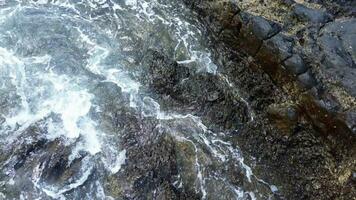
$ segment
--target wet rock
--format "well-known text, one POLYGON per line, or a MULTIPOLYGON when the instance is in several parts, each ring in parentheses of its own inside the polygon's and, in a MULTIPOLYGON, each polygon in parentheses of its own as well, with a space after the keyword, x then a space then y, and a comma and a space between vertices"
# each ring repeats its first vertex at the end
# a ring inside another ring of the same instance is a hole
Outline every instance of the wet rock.
POLYGON ((101 82, 95 86, 91 91, 96 97, 91 101, 95 106, 93 106, 90 112, 91 117, 97 121, 99 126, 106 132, 111 133, 116 132, 125 126, 124 121, 122 117, 122 113, 131 113, 129 96, 124 94, 121 90, 115 83, 109 82, 101 82), (100 107, 100 109, 94 109, 96 108, 100 107))
POLYGON ((298 75, 306 72, 307 70, 308 69, 303 60, 298 54, 294 54, 293 56, 289 58, 285 61, 284 60, 284 65, 287 70, 292 73, 296 75, 298 75))
POLYGON ((170 132, 170 127, 164 128, 166 124, 157 125, 153 125, 149 122, 146 123, 133 125, 133 129, 137 127, 139 132, 125 130, 127 136, 123 138, 122 144, 126 149, 127 161, 123 167, 123 171, 109 178, 106 188, 109 193, 115 198, 144 199, 164 199, 168 198, 187 199, 198 199, 200 195, 195 189, 195 185, 197 180, 197 174, 195 166, 196 153, 193 144, 188 141, 178 141, 170 132), (133 145, 131 141, 133 139, 137 140, 137 145, 133 145))
POLYGON ((229 0, 215 1, 208 2, 202 1, 197 1, 183 0, 184 3, 189 7, 195 10, 199 15, 199 17, 207 23, 213 24, 209 28, 213 30, 214 32, 218 32, 228 27, 232 27, 230 23, 232 18, 237 14, 238 14, 240 10, 238 6, 237 2, 229 0))
MULTIPOLYGON (((156 187, 164 182, 170 184, 173 182, 172 178, 177 175, 176 162, 173 143, 169 137, 165 138, 164 136, 158 139, 157 141, 150 145, 145 145, 140 148, 140 151, 144 151, 141 153, 128 151, 128 159, 136 160, 136 161, 140 158, 140 163, 135 163, 136 170, 138 170, 140 177, 135 180, 133 185, 136 191, 140 191, 141 195, 147 194, 148 192, 152 192, 156 187)), ((130 163, 127 164, 130 165, 130 163)))
POLYGON ((224 89, 225 84, 221 82, 221 81, 217 76, 209 74, 196 74, 185 81, 177 85, 175 90, 177 91, 174 98, 186 106, 193 107, 197 110, 196 115, 200 116, 210 124, 212 128, 217 128, 220 126, 226 129, 231 129, 236 128, 239 124, 248 120, 248 115, 246 105, 238 99, 238 97, 224 89))
MULTIPOLYGON (((195 183, 199 181, 198 179, 198 175, 196 172, 196 154, 194 144, 188 141, 177 141, 177 149, 176 153, 177 157, 177 163, 178 163, 180 167, 178 169, 182 179, 183 184, 184 183, 195 183)), ((190 186, 189 185, 185 187, 185 190, 189 192, 190 193, 194 193, 195 189, 195 184, 194 184, 190 186)))
MULTIPOLYGON (((207 180, 206 186, 208 191, 211 191, 207 197, 207 199, 234 199, 235 197, 235 192, 233 188, 229 187, 229 185, 227 184, 219 184, 217 180, 211 179, 212 180, 207 180)), ((244 195, 248 196, 248 194, 242 194, 244 195)), ((243 193, 242 191, 241 193, 243 193)))
MULTIPOLYGON (((177 173, 175 158, 173 141, 171 137, 160 134, 157 129, 147 127, 151 132, 143 132, 148 130, 144 128, 139 130, 141 132, 136 132, 127 130, 126 135, 123 139, 122 144, 126 149, 127 162, 125 164, 123 172, 116 175, 116 180, 112 180, 116 186, 114 187, 108 186, 108 190, 113 194, 116 194, 116 198, 120 197, 133 198, 138 198, 146 196, 152 196, 155 189, 165 184, 170 185, 173 181, 173 179, 177 173), (136 145, 132 144, 132 139, 137 140, 136 145)), ((139 124, 132 126, 134 129, 139 128, 139 124)))
POLYGON ((2 125, 6 120, 4 117, 0 116, 0 125, 2 125))
POLYGON ((121 90, 121 89, 117 84, 110 82, 101 82, 95 86, 91 91, 95 96, 96 97, 95 102, 107 106, 123 106, 128 100, 124 95, 121 90))
POLYGON ((156 51, 150 55, 145 57, 145 65, 149 67, 147 73, 142 77, 143 81, 149 83, 149 90, 156 93, 165 95, 167 98, 158 97, 162 107, 172 107, 179 112, 188 113, 196 115, 203 118, 210 126, 209 128, 218 129, 224 128, 227 129, 233 129, 248 119, 248 115, 246 105, 240 100, 238 96, 227 90, 228 85, 220 78, 216 75, 202 72, 194 73, 190 73, 186 67, 180 65, 156 51))
POLYGON ((149 50, 146 54, 143 65, 147 67, 144 71, 142 77, 143 81, 156 90, 157 92, 162 93, 170 94, 173 87, 180 81, 185 78, 189 76, 189 69, 181 65, 179 65, 175 62, 167 58, 162 54, 157 51, 153 50, 149 50))

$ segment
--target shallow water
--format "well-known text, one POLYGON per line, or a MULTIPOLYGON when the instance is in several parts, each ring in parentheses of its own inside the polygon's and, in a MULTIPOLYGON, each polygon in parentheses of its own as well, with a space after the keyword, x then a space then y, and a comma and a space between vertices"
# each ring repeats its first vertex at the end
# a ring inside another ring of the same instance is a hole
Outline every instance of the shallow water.
MULTIPOLYGON (((125 188, 112 188, 112 177, 131 176, 126 169, 133 162, 127 154, 132 149, 141 147, 127 144, 122 141, 129 134, 122 127, 130 126, 131 120, 127 118, 117 118, 113 110, 124 110, 138 120, 137 126, 142 128, 135 133, 152 134, 145 130, 147 121, 154 121, 155 129, 170 135, 177 144, 183 144, 193 150, 191 166, 186 162, 176 177, 172 178, 172 186, 179 190, 183 188, 193 188, 197 198, 203 199, 269 199, 278 189, 253 175, 253 169, 246 164, 238 147, 227 140, 224 132, 215 132, 196 115, 164 106, 165 110, 140 79, 143 69, 147 68, 142 60, 148 49, 154 48, 178 63, 187 66, 196 73, 209 74, 221 77, 228 82, 227 78, 220 74, 218 68, 212 61, 203 33, 194 17, 179 1, 141 0, 59 0, 13 1, 0 1, 0 133, 1 137, 0 158, 0 199, 147 199, 148 195, 132 196, 132 191, 125 192, 125 188), (227 164, 231 164, 239 171, 246 181, 240 184, 234 184, 230 180, 227 164), (193 172, 188 180, 184 170, 189 168, 193 172)), ((148 142, 152 136, 146 136, 148 142)))

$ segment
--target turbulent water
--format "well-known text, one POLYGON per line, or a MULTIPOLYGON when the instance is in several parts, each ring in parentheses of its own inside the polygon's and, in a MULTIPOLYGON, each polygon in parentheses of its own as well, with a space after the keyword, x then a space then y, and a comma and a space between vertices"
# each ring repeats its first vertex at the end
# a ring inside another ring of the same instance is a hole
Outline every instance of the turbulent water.
MULTIPOLYGON (((166 164, 157 164, 158 160, 150 160, 158 151, 145 147, 156 139, 164 143, 173 143, 176 149, 174 167, 176 174, 166 174, 163 179, 176 194, 183 193, 192 194, 181 198, 214 199, 269 199, 278 189, 253 175, 253 169, 246 164, 238 147, 227 140, 224 131, 215 132, 195 114, 165 105, 163 109, 157 92, 147 89, 146 81, 142 81, 147 64, 144 60, 148 50, 154 48, 178 63, 186 66, 195 73, 208 74, 229 81, 220 74, 217 66, 212 62, 209 51, 206 47, 204 36, 193 16, 179 1, 166 0, 44 0, 30 1, 0 0, 0 169, 0 199, 166 199, 174 195, 158 195, 163 187, 155 182, 150 183, 150 178, 155 179, 155 175, 147 175, 150 171, 145 166, 162 167, 166 164), (237 176, 243 181, 234 181, 233 176, 237 176), (135 152, 146 151, 136 157, 135 152)), ((254 115, 249 112, 251 121, 254 115)))

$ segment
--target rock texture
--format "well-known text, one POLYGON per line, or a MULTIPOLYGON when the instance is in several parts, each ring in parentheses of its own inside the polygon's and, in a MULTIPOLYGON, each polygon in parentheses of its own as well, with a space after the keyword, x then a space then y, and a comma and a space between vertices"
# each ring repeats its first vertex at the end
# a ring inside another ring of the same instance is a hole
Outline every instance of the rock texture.
POLYGON ((211 45, 215 50, 214 56, 222 72, 233 78, 232 82, 241 88, 257 114, 254 130, 265 130, 251 133, 251 127, 242 130, 243 145, 264 162, 269 163, 277 175, 285 179, 281 180, 287 199, 353 199, 356 193, 352 175, 356 169, 355 165, 356 142, 355 116, 356 106, 356 42, 355 2, 333 1, 315 1, 271 0, 257 1, 205 0, 193 1, 183 0, 186 5, 196 12, 211 39, 211 45), (258 93, 254 93, 255 88, 259 88, 258 93), (278 161, 278 165, 271 164, 278 161))

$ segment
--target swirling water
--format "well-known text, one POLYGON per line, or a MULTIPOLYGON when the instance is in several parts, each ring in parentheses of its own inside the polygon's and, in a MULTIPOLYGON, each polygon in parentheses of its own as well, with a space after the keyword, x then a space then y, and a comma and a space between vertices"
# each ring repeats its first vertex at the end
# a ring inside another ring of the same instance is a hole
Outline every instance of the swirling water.
MULTIPOLYGON (((275 186, 268 184, 254 175, 252 169, 245 163, 239 148, 224 139, 224 133, 213 133, 199 117, 189 113, 170 110, 161 110, 161 105, 143 89, 145 85, 138 77, 144 66, 141 61, 148 49, 154 47, 182 65, 188 65, 197 73, 205 73, 219 75, 218 68, 211 60, 209 50, 206 46, 204 36, 194 17, 179 1, 159 0, 20 0, 0 0, 0 154, 0 199, 160 199, 153 195, 158 191, 152 191, 153 196, 134 191, 129 183, 114 184, 123 176, 131 177, 126 166, 136 162, 127 155, 130 149, 139 147, 121 142, 128 132, 116 124, 124 123, 123 127, 129 126, 132 120, 115 117, 113 110, 118 109, 133 113, 135 119, 140 119, 137 126, 145 130, 145 119, 154 120, 156 128, 172 136, 177 143, 184 144, 192 149, 191 162, 187 162, 183 168, 193 170, 188 176, 184 170, 173 177, 171 185, 177 190, 192 188, 196 198, 205 199, 267 199, 277 190, 275 186), (230 181, 230 174, 221 169, 230 162, 241 171, 240 175, 245 177, 247 183, 235 184, 230 181), (190 131, 180 131, 182 126, 190 131)), ((149 131, 135 130, 149 135, 149 131)))

